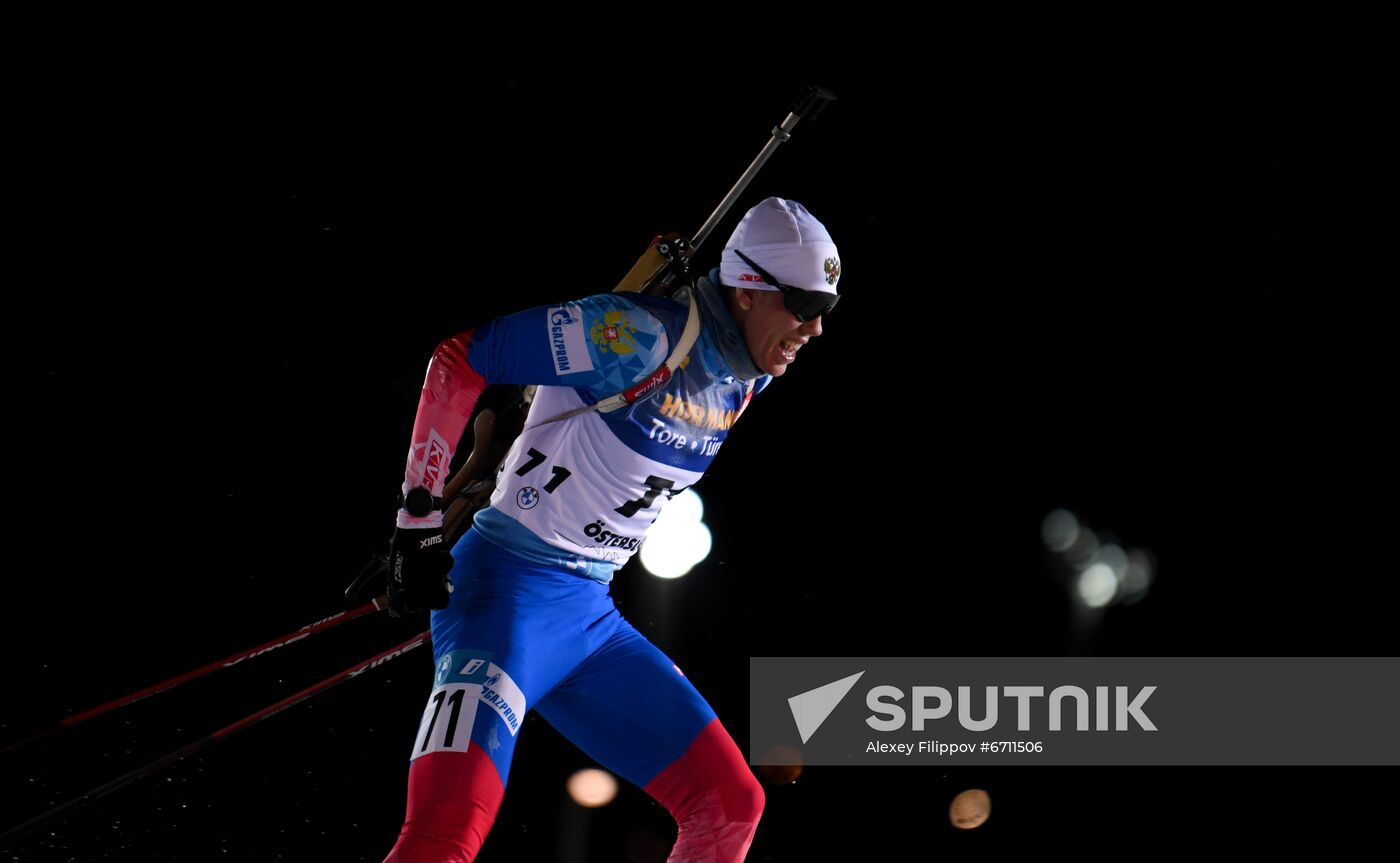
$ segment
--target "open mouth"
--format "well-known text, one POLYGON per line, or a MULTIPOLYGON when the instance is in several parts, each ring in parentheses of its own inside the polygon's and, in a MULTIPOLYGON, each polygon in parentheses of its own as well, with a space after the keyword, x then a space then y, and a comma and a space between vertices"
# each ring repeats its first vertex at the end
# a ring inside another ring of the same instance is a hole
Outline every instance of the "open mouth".
POLYGON ((785 362, 793 362, 797 352, 800 348, 802 343, 798 341, 789 339, 785 339, 781 341, 779 346, 780 352, 784 358, 785 362))

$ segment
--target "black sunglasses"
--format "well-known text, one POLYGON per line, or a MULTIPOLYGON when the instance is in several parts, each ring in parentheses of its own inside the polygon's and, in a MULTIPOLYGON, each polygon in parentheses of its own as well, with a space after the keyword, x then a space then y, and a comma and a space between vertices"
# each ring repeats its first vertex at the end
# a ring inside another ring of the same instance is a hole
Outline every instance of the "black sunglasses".
POLYGON ((830 313, 839 300, 839 296, 822 292, 812 291, 781 283, 768 272, 736 248, 734 252, 767 283, 782 292, 785 306, 799 322, 806 322, 830 313))

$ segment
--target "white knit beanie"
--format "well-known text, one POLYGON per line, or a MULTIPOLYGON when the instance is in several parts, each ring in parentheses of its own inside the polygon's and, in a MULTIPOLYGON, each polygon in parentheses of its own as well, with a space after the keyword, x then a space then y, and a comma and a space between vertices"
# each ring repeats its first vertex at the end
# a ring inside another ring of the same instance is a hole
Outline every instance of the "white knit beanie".
POLYGON ((840 271, 840 260, 837 248, 826 229, 801 204, 778 197, 770 197, 760 202, 746 213, 728 240, 722 253, 720 270, 721 282, 728 286, 777 291, 736 254, 736 250, 749 257, 781 283, 812 291, 836 294, 840 271))

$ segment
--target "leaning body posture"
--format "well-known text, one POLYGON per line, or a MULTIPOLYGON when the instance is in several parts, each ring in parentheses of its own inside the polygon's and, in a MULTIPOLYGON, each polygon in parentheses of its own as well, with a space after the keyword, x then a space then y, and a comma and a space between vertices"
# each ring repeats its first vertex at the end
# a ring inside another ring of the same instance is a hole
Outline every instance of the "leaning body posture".
POLYGON ((607 591, 612 575, 637 549, 664 502, 700 478, 754 395, 791 363, 835 303, 840 258, 824 227, 796 202, 769 197, 747 213, 726 245, 720 266, 681 299, 609 293, 510 315, 442 342, 429 365, 414 429, 391 557, 391 599, 397 614, 430 607, 437 676, 411 752, 407 814, 399 839, 385 861, 469 861, 475 858, 499 809, 521 725, 529 709, 538 713, 601 765, 641 787, 669 810, 679 826, 671 861, 740 861, 748 851, 763 807, 763 791, 716 714, 674 664, 620 615, 607 591), (440 498, 449 462, 482 389, 493 383, 539 384, 524 429, 505 459, 491 502, 449 554, 443 547, 440 498), (587 411, 550 421, 633 386, 664 363, 687 322, 688 303, 698 303, 702 332, 666 385, 618 411, 587 411))

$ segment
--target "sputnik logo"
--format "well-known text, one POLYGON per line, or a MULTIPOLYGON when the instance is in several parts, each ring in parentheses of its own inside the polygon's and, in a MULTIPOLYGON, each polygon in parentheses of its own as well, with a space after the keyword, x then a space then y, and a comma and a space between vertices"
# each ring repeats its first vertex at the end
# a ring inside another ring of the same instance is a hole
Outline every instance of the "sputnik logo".
POLYGON ((863 671, 791 697, 787 700, 803 744, 810 739, 863 675, 863 671))

